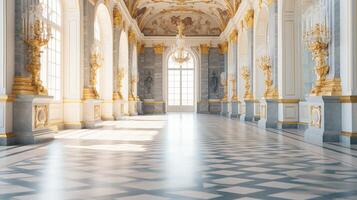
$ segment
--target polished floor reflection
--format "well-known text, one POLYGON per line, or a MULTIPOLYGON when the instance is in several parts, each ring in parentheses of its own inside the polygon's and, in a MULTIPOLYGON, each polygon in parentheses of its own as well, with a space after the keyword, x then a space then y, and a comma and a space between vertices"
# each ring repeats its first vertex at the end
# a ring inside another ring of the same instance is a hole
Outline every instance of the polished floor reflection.
POLYGON ((37 199, 41 200, 58 199, 131 199, 135 200, 188 199, 357 199, 357 147, 346 148, 329 143, 323 148, 304 143, 297 134, 265 131, 256 127, 252 124, 244 124, 237 121, 217 116, 189 114, 170 114, 162 116, 147 116, 129 117, 122 121, 103 123, 103 128, 95 130, 68 130, 58 133, 54 141, 48 144, 12 147, 0 147, 0 199, 37 199))

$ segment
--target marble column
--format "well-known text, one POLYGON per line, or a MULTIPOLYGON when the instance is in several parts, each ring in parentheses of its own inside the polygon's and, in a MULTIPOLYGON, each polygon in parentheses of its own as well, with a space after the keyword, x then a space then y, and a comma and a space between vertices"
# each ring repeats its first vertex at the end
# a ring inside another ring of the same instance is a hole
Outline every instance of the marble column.
POLYGON ((357 51, 357 14, 355 11, 357 6, 357 2, 354 0, 346 0, 342 1, 339 1, 340 5, 341 13, 340 17, 341 35, 340 53, 341 57, 341 66, 342 96, 341 100, 342 106, 342 130, 340 136, 340 140, 343 144, 348 146, 357 143, 357 58, 355 55, 357 51))
POLYGON ((301 95, 300 88, 302 84, 300 67, 297 63, 297 58, 298 54, 296 41, 299 40, 297 33, 298 32, 296 14, 295 0, 281 0, 271 5, 275 10, 278 2, 279 6, 278 9, 278 30, 277 28, 279 44, 278 45, 277 67, 278 77, 277 79, 278 83, 278 89, 279 97, 278 104, 278 128, 297 128, 299 123, 299 103, 301 95))
POLYGON ((83 78, 81 60, 82 56, 81 47, 81 39, 82 35, 81 28, 80 4, 67 4, 72 7, 67 7, 63 9, 63 43, 65 51, 63 51, 63 114, 64 128, 71 129, 79 129, 83 127, 82 92, 83 84, 83 78))
POLYGON ((201 44, 200 47, 200 60, 201 58, 200 65, 200 96, 198 100, 197 111, 199 113, 209 113, 209 73, 208 68, 209 62, 209 45, 207 44, 201 44))
POLYGON ((237 73, 237 55, 238 57, 237 50, 237 42, 238 32, 235 28, 230 34, 229 42, 230 58, 229 67, 230 65, 230 70, 229 81, 231 86, 230 103, 229 101, 230 106, 229 115, 230 118, 238 118, 239 103, 237 91, 238 74, 237 73))
POLYGON ((14 30, 15 30, 14 24, 15 14, 15 1, 0 1, 0 145, 11 145, 15 143, 15 140, 12 128, 13 126, 13 99, 10 95, 12 90, 12 85, 14 74, 15 61, 14 58, 15 34, 14 30))

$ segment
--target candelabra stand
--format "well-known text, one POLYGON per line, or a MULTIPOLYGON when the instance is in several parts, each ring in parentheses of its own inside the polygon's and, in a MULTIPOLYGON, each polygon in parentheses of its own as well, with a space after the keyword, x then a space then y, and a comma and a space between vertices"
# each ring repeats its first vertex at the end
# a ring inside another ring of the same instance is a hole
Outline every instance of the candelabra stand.
POLYGON ((245 87, 244 85, 245 91, 244 98, 245 100, 249 100, 253 99, 253 97, 251 93, 250 76, 250 72, 247 66, 246 66, 242 67, 241 78, 242 76, 242 78, 245 82, 245 87))
POLYGON ((264 73, 265 79, 265 88, 264 97, 267 99, 274 99, 278 98, 278 92, 276 88, 274 87, 272 77, 272 68, 270 58, 269 56, 262 56, 258 61, 260 69, 262 69, 264 73))

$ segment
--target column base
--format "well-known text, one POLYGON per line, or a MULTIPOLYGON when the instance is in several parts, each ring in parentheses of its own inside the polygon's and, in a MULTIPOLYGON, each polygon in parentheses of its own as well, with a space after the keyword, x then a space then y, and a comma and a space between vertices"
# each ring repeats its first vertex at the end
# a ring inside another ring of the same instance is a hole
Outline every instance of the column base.
POLYGON ((268 99, 264 99, 260 101, 260 119, 258 122, 258 126, 261 128, 277 128, 278 118, 278 103, 276 100, 268 99))
POLYGON ((16 144, 15 135, 13 134, 3 134, 5 135, 0 135, 0 146, 9 146, 14 145, 16 144))
POLYGON ((253 121, 254 117, 254 101, 250 100, 244 100, 244 102, 241 107, 242 107, 241 110, 240 120, 243 122, 248 121, 253 121))
POLYGON ((277 129, 298 129, 299 127, 299 126, 298 122, 278 122, 277 125, 277 129))
POLYGON ((339 97, 313 96, 315 97, 308 97, 307 100, 309 104, 310 110, 310 117, 311 121, 307 130, 305 131, 304 136, 305 141, 314 144, 321 145, 325 142, 339 142, 340 138, 341 124, 341 105, 339 97))
POLYGON ((197 113, 204 114, 208 114, 209 112, 209 105, 208 100, 201 100, 201 101, 197 103, 197 113))
POLYGON ((240 102, 238 101, 233 101, 231 102, 231 106, 232 112, 230 114, 230 118, 238 118, 240 117, 239 112, 239 106, 240 102))
POLYGON ((229 115, 228 106, 228 102, 226 101, 221 101, 221 111, 220 115, 223 116, 228 117, 229 115))
POLYGON ((220 100, 216 99, 210 99, 209 102, 209 113, 212 114, 220 114, 221 112, 221 104, 220 100))
POLYGON ((21 132, 23 133, 18 132, 16 138, 16 144, 28 145, 33 144, 38 144, 48 142, 54 139, 54 137, 55 131, 48 129, 43 129, 45 130, 41 130, 29 132, 21 132))
POLYGON ((357 144, 357 133, 351 133, 345 132, 341 132, 340 139, 340 141, 343 146, 350 147, 352 145, 357 144))

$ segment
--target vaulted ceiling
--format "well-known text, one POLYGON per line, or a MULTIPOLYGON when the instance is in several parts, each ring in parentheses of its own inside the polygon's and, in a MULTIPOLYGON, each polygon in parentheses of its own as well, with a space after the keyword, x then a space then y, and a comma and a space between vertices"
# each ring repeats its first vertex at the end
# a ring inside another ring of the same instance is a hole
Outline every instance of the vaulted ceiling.
POLYGON ((237 10, 241 1, 242 0, 124 0, 132 17, 137 20, 140 30, 147 36, 169 36, 176 35, 177 31, 177 25, 181 20, 185 25, 185 35, 190 36, 218 36, 225 28, 230 18, 232 18, 237 10))

